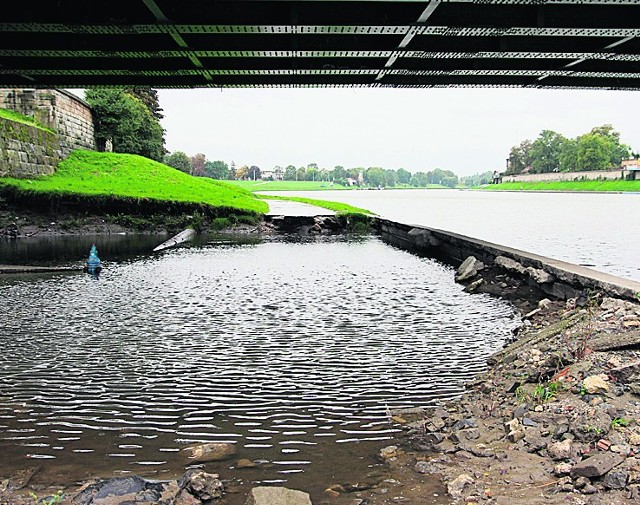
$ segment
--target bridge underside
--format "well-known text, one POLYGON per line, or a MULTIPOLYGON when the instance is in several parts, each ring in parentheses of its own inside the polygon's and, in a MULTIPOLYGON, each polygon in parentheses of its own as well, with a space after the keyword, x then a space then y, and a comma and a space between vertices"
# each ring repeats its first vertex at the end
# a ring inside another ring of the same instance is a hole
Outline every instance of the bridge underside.
POLYGON ((636 0, 582 1, 567 0, 314 1, 113 0, 101 3, 94 0, 29 1, 3 4, 0 19, 0 86, 30 88, 150 85, 156 87, 363 86, 374 87, 446 87, 453 86, 640 89, 640 3, 636 0))

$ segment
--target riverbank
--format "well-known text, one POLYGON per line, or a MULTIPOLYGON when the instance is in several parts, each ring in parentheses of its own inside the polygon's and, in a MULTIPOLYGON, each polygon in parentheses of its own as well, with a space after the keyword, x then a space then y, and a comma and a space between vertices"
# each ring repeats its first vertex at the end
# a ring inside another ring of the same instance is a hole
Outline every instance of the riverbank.
POLYGON ((582 192, 605 193, 635 193, 640 192, 640 180, 578 180, 574 181, 553 181, 531 182, 505 182, 498 184, 483 185, 480 189, 484 191, 521 191, 544 192, 582 192))

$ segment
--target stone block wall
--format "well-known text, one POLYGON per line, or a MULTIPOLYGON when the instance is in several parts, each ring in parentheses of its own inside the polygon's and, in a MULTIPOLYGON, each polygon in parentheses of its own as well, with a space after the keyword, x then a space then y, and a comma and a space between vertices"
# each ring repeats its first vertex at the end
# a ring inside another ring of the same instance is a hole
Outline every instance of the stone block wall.
POLYGON ((85 102, 71 93, 61 90, 8 88, 10 89, 0 89, 0 107, 13 110, 34 118, 44 125, 56 130, 60 139, 60 148, 64 158, 72 151, 76 149, 83 149, 96 150, 96 145, 94 135, 93 115, 90 106, 85 102))
POLYGON ((42 175, 49 175, 55 172, 61 158, 61 148, 58 135, 32 126, 0 118, 0 177, 30 178, 42 175))
POLYGON ((567 172, 557 172, 533 174, 503 175, 503 182, 536 182, 559 181, 592 180, 617 180, 625 178, 625 170, 603 170, 601 171, 567 172))

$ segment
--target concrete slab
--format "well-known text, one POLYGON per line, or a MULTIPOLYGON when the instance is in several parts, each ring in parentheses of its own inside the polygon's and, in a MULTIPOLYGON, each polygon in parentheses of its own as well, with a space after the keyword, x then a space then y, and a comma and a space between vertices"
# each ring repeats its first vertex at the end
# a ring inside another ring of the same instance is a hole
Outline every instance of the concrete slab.
POLYGON ((331 216, 335 215, 335 212, 324 208, 298 202, 281 200, 267 200, 269 207, 269 212, 265 215, 272 216, 302 217, 325 216, 331 216))

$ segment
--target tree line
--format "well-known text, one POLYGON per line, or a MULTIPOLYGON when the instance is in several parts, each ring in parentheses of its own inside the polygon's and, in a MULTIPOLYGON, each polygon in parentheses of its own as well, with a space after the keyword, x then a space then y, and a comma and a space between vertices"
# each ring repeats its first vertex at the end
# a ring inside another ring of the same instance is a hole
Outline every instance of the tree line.
POLYGON ((613 126, 608 124, 594 128, 589 132, 572 139, 565 137, 561 134, 550 130, 543 130, 534 141, 525 140, 510 150, 505 174, 510 175, 526 172, 531 173, 565 172, 615 169, 619 167, 622 160, 630 157, 631 151, 629 146, 620 142, 620 133, 614 130, 613 126))
POLYGON ((255 180, 259 179, 293 181, 320 181, 348 186, 354 185, 380 188, 402 186, 425 187, 432 185, 440 185, 453 188, 459 183, 458 176, 451 171, 437 168, 431 171, 412 173, 402 168, 396 170, 379 167, 362 167, 346 168, 342 166, 336 166, 332 169, 321 168, 315 163, 311 163, 306 166, 298 167, 291 165, 283 166, 277 165, 269 170, 264 170, 257 166, 243 165, 237 168, 233 160, 230 165, 221 160, 213 161, 207 160, 205 155, 201 153, 191 156, 181 151, 175 151, 164 156, 164 163, 172 167, 195 176, 207 177, 225 180, 255 180))

